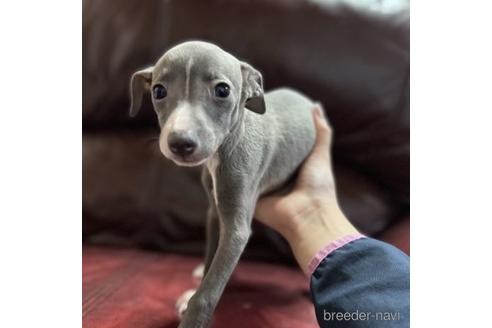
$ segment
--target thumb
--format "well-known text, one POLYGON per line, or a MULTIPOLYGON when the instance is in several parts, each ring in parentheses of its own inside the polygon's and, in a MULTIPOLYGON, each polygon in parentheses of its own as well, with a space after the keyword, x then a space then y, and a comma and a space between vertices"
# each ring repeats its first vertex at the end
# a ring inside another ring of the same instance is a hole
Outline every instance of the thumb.
POLYGON ((332 130, 324 116, 323 111, 319 104, 313 111, 313 117, 316 133, 316 137, 311 156, 323 156, 324 158, 329 159, 329 152, 331 144, 332 138, 332 130))

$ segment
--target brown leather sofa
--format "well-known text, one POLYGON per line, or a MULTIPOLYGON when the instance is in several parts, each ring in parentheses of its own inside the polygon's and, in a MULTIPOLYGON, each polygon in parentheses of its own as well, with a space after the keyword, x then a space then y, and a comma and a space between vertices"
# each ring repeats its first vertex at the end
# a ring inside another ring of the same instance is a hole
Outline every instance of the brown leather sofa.
MULTIPOLYGON (((98 312, 103 306, 88 306, 114 279, 105 263, 130 253, 141 259, 149 256, 166 257, 161 263, 179 266, 192 260, 182 254, 198 256, 203 252, 205 197, 200 185, 199 169, 179 168, 161 156, 155 142, 159 132, 149 97, 137 119, 129 119, 129 78, 134 71, 153 62, 169 47, 184 40, 199 39, 214 42, 262 71, 267 89, 283 86, 295 87, 322 103, 335 132, 333 152, 339 197, 342 208, 357 227, 365 233, 393 243, 409 254, 409 1, 363 1, 283 0, 191 1, 132 0, 118 1, 83 0, 83 234, 84 246, 84 310, 84 326, 118 327, 123 310, 112 311, 106 296, 106 311, 98 312), (109 323, 98 320, 109 316, 109 323)), ((281 237, 256 223, 253 236, 245 255, 254 266, 258 260, 292 263, 290 252, 281 237)), ((183 290, 176 288, 164 307, 170 312, 171 299, 183 290)), ((177 322, 156 315, 157 322, 167 321, 170 328, 177 322)), ((274 270, 295 270, 280 264, 272 264, 274 270)), ((288 311, 291 320, 302 318, 294 314, 300 311, 288 311)), ((225 316, 214 325, 227 327, 225 316)), ((316 326, 309 315, 305 327, 316 326)), ((250 323, 249 327, 270 327, 250 323)), ((176 281, 173 286, 185 286, 176 281)))

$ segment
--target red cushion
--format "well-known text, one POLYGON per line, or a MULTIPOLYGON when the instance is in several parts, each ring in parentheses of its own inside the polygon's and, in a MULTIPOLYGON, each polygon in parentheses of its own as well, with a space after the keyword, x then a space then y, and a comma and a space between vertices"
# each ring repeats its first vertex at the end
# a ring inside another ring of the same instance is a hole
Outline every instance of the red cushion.
MULTIPOLYGON (((83 326, 89 328, 117 327, 162 328, 177 327, 178 321, 174 307, 176 299, 186 290, 195 287, 191 274, 192 270, 201 262, 201 258, 149 252, 133 249, 120 249, 85 246, 83 250, 83 326)), ((218 328, 285 327, 294 327, 299 328, 318 327, 309 295, 308 281, 299 270, 278 265, 255 262, 241 261, 228 285, 216 310, 212 327, 218 328)))

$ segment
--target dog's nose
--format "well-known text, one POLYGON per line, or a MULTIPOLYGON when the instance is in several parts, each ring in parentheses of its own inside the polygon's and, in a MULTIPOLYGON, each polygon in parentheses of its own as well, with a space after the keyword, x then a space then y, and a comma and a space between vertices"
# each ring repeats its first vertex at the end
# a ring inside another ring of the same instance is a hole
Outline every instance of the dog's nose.
POLYGON ((168 144, 169 148, 174 155, 185 156, 190 155, 194 152, 197 147, 197 143, 188 136, 172 133, 168 138, 168 144))

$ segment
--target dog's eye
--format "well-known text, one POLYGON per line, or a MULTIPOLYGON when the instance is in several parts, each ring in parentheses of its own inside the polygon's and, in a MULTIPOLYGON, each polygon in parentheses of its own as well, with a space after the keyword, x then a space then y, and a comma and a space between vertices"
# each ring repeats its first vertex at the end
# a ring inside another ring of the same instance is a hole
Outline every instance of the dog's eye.
POLYGON ((220 83, 215 86, 215 96, 222 98, 225 98, 229 96, 230 92, 230 88, 227 84, 223 83, 220 83))
POLYGON ((161 99, 167 96, 167 91, 165 87, 161 85, 155 85, 153 88, 153 95, 155 99, 161 99))

